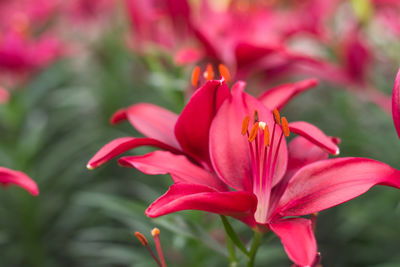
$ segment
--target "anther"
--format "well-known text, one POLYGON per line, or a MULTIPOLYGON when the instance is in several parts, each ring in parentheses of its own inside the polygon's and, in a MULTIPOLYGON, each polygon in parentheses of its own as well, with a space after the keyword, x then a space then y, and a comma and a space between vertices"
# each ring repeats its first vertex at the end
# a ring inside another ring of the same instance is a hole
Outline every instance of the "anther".
POLYGON ((219 72, 221 76, 225 79, 225 81, 229 82, 230 78, 230 73, 227 67, 223 64, 219 64, 219 72))
POLYGON ((155 237, 153 236, 158 236, 160 234, 160 230, 158 228, 154 228, 151 232, 152 236, 155 237))
POLYGON ((212 65, 209 63, 208 65, 207 63, 206 71, 204 73, 204 78, 208 81, 213 80, 214 76, 214 73, 212 65))
POLYGON ((253 123, 255 123, 259 121, 258 111, 256 110, 254 110, 253 119, 253 123))
POLYGON ((243 121, 242 125, 241 134, 244 135, 246 134, 248 130, 249 120, 250 120, 249 116, 246 116, 243 121))
POLYGON ((257 135, 259 126, 257 121, 253 126, 252 128, 249 136, 248 139, 249 142, 253 142, 255 139, 257 135))
POLYGON ((275 123, 279 125, 281 124, 280 119, 280 115, 278 110, 276 109, 274 109, 273 112, 275 123))
POLYGON ((282 117, 282 126, 283 132, 286 137, 289 137, 290 133, 288 122, 286 118, 287 117, 282 117))
POLYGON ((267 147, 270 145, 270 135, 268 126, 266 125, 264 128, 264 146, 267 147))
POLYGON ((144 235, 139 232, 136 232, 134 233, 137 238, 141 243, 145 248, 148 245, 148 241, 144 235))
POLYGON ((200 68, 201 67, 197 66, 193 69, 192 73, 191 80, 192 85, 195 87, 198 85, 200 73, 200 68))

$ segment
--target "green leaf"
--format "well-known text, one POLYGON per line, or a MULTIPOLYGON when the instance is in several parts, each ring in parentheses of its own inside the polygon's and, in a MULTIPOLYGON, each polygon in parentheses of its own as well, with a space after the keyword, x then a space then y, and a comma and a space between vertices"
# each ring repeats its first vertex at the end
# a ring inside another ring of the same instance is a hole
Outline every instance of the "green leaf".
POLYGON ((222 215, 220 216, 224 226, 226 232, 229 237, 232 241, 244 254, 248 256, 250 255, 245 246, 236 233, 225 216, 222 215))

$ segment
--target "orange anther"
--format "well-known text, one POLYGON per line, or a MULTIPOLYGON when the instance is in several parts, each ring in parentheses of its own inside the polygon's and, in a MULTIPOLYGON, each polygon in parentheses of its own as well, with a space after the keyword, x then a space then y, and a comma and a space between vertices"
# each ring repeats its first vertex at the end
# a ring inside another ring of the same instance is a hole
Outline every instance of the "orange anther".
POLYGON ((140 241, 142 245, 146 247, 148 245, 148 241, 144 235, 139 232, 135 232, 135 235, 139 241, 140 241))
POLYGON ((244 135, 246 134, 248 130, 249 120, 250 120, 249 116, 246 116, 243 121, 242 125, 241 134, 244 135))
POLYGON ((259 121, 258 111, 256 110, 254 110, 253 119, 253 123, 255 123, 259 121))
POLYGON ((279 125, 281 124, 280 118, 280 114, 278 110, 276 109, 274 109, 273 112, 275 123, 279 125))
POLYGON ((286 137, 289 137, 290 133, 288 122, 286 118, 287 117, 282 117, 282 126, 283 132, 286 137))
POLYGON ((219 64, 219 72, 221 76, 225 79, 225 81, 229 82, 230 78, 230 73, 227 67, 223 64, 219 64))
POLYGON ((196 87, 197 87, 199 80, 200 72, 200 68, 201 67, 197 66, 193 69, 192 73, 191 80, 192 85, 196 87))
POLYGON ((266 147, 270 145, 270 134, 269 129, 267 124, 264 128, 264 146, 266 147))
POLYGON ((204 78, 208 81, 213 80, 214 76, 214 73, 212 65, 209 63, 208 65, 207 63, 206 71, 204 73, 204 78))
POLYGON ((249 142, 253 142, 255 139, 257 135, 259 126, 257 121, 253 126, 252 128, 249 136, 248 139, 249 142))
POLYGON ((151 232, 152 236, 155 237, 153 236, 158 236, 160 234, 160 230, 158 228, 154 228, 151 232))

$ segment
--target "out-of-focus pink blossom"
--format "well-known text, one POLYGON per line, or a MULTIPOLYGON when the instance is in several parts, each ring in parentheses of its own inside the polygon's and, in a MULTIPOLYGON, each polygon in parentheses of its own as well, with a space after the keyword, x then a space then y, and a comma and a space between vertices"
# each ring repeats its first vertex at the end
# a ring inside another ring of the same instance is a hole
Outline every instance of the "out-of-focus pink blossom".
POLYGON ((36 32, 46 26, 56 10, 56 5, 51 1, 46 0, 32 1, 26 1, 18 0, 16 1, 6 1, 0 3, 0 29, 1 33, 0 44, 0 69, 15 74, 26 74, 47 66, 63 54, 63 47, 61 41, 50 32, 38 33, 36 32))
POLYGON ((29 177, 24 173, 19 171, 12 170, 4 167, 0 167, 0 185, 4 186, 5 187, 11 185, 16 185, 24 189, 30 193, 31 195, 36 196, 39 194, 39 190, 36 183, 29 177))

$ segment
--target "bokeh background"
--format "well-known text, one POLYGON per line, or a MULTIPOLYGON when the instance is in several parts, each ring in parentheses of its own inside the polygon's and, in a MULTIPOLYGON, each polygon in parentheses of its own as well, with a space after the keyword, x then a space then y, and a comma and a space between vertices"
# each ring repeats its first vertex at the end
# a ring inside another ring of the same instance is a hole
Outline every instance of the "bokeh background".
MULTIPOLYGON (((86 170, 86 163, 102 145, 118 137, 141 135, 126 122, 112 127, 109 122, 110 117, 117 109, 141 102, 150 102, 180 113, 191 91, 191 72, 197 63, 203 68, 208 63, 225 63, 238 78, 245 78, 250 92, 257 94, 277 84, 315 77, 321 81, 317 87, 299 96, 280 112, 292 120, 303 120, 313 123, 329 135, 341 137, 341 156, 361 156, 383 161, 400 170, 400 146, 387 105, 400 61, 400 8, 397 1, 303 1, 314 7, 326 2, 334 6, 328 13, 319 8, 317 12, 323 19, 318 26, 329 28, 325 33, 300 34, 283 42, 288 49, 321 59, 336 68, 303 71, 301 66, 278 73, 264 68, 241 74, 238 64, 221 56, 212 57, 204 51, 187 61, 178 61, 185 44, 195 48, 202 47, 201 42, 189 33, 182 37, 184 22, 171 22, 185 12, 179 9, 187 1, 95 0, 54 1, 0 1, 1 24, 0 45, 0 82, 10 95, 0 106, 0 165, 26 172, 38 183, 40 195, 35 198, 16 186, 0 190, 0 267, 29 266, 36 267, 63 266, 156 266, 132 233, 137 230, 150 237, 152 227, 158 227, 168 266, 227 266, 228 258, 224 242, 224 232, 218 216, 196 211, 187 211, 154 219, 147 218, 144 214, 146 207, 164 192, 172 182, 169 176, 147 176, 134 169, 121 168, 114 160, 93 171, 86 170), (368 60, 362 55, 349 59, 363 49, 348 50, 340 45, 345 37, 342 28, 356 28, 350 36, 361 35, 368 50, 368 60), (42 48, 39 44, 46 37, 53 41, 42 48), (7 43, 10 31, 18 37, 7 43), (363 69, 361 74, 354 74, 354 68, 363 69), (362 64, 363 67, 348 67, 352 64, 362 64)), ((363 196, 318 214, 316 236, 323 266, 400 266, 400 193, 392 188, 376 187, 363 196)), ((219 1, 211 12, 229 13, 231 2, 250 16, 257 10, 268 10, 280 24, 286 25, 292 22, 282 17, 281 13, 297 22, 314 15, 312 24, 317 24, 318 18, 298 1, 219 1)), ((256 266, 291 266, 279 241, 276 237, 261 246, 256 259, 256 266)), ((222 28, 234 31, 211 15, 203 14, 202 1, 189 1, 191 10, 208 30, 222 28)), ((252 233, 244 224, 230 220, 244 240, 251 240, 252 233)), ((262 35, 275 28, 261 23, 262 35)), ((126 154, 142 154, 149 149, 140 148, 126 154)), ((227 41, 219 45, 230 48, 227 41)), ((218 42, 225 41, 220 35, 218 42)))

